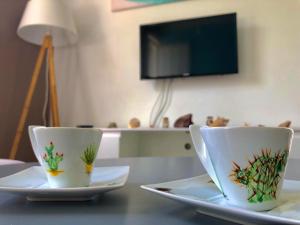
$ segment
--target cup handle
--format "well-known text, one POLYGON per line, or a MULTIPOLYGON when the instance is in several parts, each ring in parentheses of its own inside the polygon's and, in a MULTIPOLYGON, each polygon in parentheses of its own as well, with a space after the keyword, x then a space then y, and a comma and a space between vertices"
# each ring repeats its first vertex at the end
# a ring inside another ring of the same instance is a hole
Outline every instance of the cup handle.
POLYGON ((200 126, 196 125, 190 125, 189 128, 193 143, 197 154, 202 164, 206 170, 208 174, 219 189, 219 190, 223 192, 221 186, 219 182, 216 174, 211 160, 205 144, 201 135, 200 128, 200 126))
POLYGON ((31 144, 35 155, 38 160, 38 161, 41 165, 42 161, 42 159, 38 151, 38 147, 37 142, 35 136, 33 132, 33 129, 38 127, 42 127, 44 126, 39 126, 32 125, 28 126, 28 132, 31 144))

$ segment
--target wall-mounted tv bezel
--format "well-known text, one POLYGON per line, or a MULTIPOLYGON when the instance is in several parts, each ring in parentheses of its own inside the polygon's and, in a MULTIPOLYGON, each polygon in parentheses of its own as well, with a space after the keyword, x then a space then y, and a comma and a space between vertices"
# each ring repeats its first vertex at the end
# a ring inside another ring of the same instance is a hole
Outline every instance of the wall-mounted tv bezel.
POLYGON ((140 26, 140 79, 143 80, 164 79, 177 78, 195 77, 208 76, 233 75, 238 74, 239 70, 238 65, 238 41, 237 18, 237 13, 229 13, 227 14, 216 15, 212 16, 200 17, 189 19, 171 21, 163 22, 148 24, 144 24, 140 26), (145 63, 145 45, 144 41, 145 37, 143 36, 147 30, 152 27, 164 26, 188 23, 202 23, 204 24, 208 22, 215 21, 222 19, 223 18, 231 20, 231 29, 232 34, 231 40, 233 45, 232 54, 232 59, 235 63, 230 71, 217 71, 219 72, 214 71, 205 73, 194 73, 190 71, 185 72, 181 73, 176 73, 168 74, 157 76, 150 76, 144 72, 146 67, 145 63))

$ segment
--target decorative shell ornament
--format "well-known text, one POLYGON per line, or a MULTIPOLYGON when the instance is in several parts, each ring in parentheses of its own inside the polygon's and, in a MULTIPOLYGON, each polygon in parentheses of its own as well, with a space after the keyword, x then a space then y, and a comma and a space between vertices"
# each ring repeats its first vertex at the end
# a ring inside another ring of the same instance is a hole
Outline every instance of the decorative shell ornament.
POLYGON ((136 128, 140 127, 141 124, 139 119, 137 118, 133 118, 129 121, 128 126, 128 128, 136 128))
POLYGON ((212 116, 208 116, 207 118, 206 125, 212 127, 223 127, 227 126, 228 122, 229 124, 229 119, 228 119, 221 117, 217 117, 215 120, 212 116))
POLYGON ((111 122, 108 124, 108 128, 117 128, 118 127, 116 122, 111 122))
POLYGON ((175 121, 174 126, 176 128, 181 128, 188 127, 190 127, 188 126, 193 124, 192 119, 192 114, 187 114, 185 115, 184 115, 180 117, 175 121))
POLYGON ((290 127, 292 122, 288 120, 286 121, 285 121, 279 124, 278 127, 284 127, 289 128, 290 127))

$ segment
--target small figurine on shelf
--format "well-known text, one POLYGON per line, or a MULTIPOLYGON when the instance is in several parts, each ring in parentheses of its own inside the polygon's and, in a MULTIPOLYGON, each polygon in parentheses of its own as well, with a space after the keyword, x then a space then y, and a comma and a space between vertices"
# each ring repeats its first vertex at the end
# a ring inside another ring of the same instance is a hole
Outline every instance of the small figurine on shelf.
POLYGON ((188 127, 190 127, 188 126, 193 124, 192 119, 192 114, 187 114, 185 115, 184 115, 180 117, 175 121, 174 126, 176 128, 184 128, 188 127))
POLYGON ((116 122, 111 122, 108 124, 108 128, 117 128, 118 127, 116 122))
POLYGON ((133 118, 129 121, 128 128, 136 128, 140 127, 141 124, 139 119, 137 118, 133 118))
POLYGON ((210 123, 211 124, 213 121, 213 116, 207 116, 206 123, 206 124, 208 127, 210 123))
POLYGON ((169 118, 167 117, 163 117, 162 122, 162 127, 165 128, 169 128, 169 118))
POLYGON ((223 117, 217 117, 215 120, 212 116, 208 116, 207 119, 206 124, 207 126, 216 127, 223 127, 227 126, 227 125, 229 121, 230 120, 223 117))
POLYGON ((284 122, 283 122, 278 125, 278 127, 284 127, 289 128, 290 127, 292 122, 288 120, 284 122))
POLYGON ((92 128, 95 126, 88 124, 80 124, 82 125, 78 125, 75 127, 80 128, 92 128))

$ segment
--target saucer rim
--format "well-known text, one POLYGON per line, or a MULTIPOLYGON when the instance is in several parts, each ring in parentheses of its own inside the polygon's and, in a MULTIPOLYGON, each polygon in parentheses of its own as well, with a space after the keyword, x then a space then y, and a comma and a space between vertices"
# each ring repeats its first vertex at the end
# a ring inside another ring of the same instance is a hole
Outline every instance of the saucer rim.
MULTIPOLYGON (((238 215, 244 218, 258 219, 262 222, 271 222, 278 223, 282 222, 285 223, 289 222, 291 224, 299 224, 300 220, 296 219, 267 214, 263 212, 258 212, 232 206, 223 206, 216 203, 209 202, 206 200, 198 200, 190 198, 186 196, 176 194, 162 191, 155 189, 155 187, 165 185, 172 183, 181 182, 185 182, 198 179, 209 178, 209 174, 201 174, 203 175, 182 179, 171 180, 166 182, 151 184, 141 185, 140 188, 168 198, 170 199, 179 201, 188 204, 192 205, 197 207, 196 211, 200 213, 214 217, 223 219, 227 221, 238 222, 238 220, 233 220, 235 219, 228 216, 218 216, 218 212, 224 212, 230 215, 238 215)), ((300 180, 283 179, 285 181, 300 182, 300 180)), ((220 191, 220 197, 222 194, 220 191)))
MULTIPOLYGON (((107 181, 106 184, 100 184, 95 186, 79 187, 52 188, 48 187, 44 188, 38 187, 26 187, 0 186, 0 192, 21 193, 25 193, 30 194, 35 193, 39 194, 39 193, 43 194, 46 193, 53 194, 57 193, 58 194, 63 192, 72 193, 78 193, 98 191, 102 191, 109 190, 117 188, 124 186, 128 179, 129 174, 130 170, 130 166, 97 166, 93 167, 96 169, 103 168, 109 168, 113 169, 114 168, 123 169, 125 170, 124 175, 120 176, 120 180, 116 183, 109 185, 107 184, 111 181, 107 181)), ((43 167, 39 166, 32 166, 27 168, 26 168, 10 175, 6 176, 0 178, 0 180, 6 178, 15 176, 19 175, 23 173, 27 170, 32 170, 33 168, 37 168, 41 169, 43 167)))

